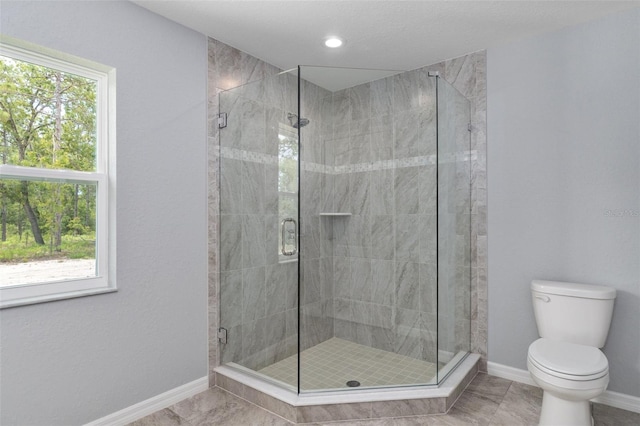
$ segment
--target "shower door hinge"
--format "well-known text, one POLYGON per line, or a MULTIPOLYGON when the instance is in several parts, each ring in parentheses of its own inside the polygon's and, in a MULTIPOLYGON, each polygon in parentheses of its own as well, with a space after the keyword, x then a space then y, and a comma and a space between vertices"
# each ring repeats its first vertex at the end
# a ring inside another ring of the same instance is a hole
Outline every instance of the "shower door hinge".
POLYGON ((472 132, 473 130, 473 125, 470 123, 469 122, 467 128, 469 132, 472 132))
POLYGON ((227 113, 223 112, 218 114, 218 125, 219 129, 221 129, 227 127, 227 113))
POLYGON ((218 329, 217 336, 220 343, 225 344, 227 343, 227 329, 221 327, 221 328, 218 329))

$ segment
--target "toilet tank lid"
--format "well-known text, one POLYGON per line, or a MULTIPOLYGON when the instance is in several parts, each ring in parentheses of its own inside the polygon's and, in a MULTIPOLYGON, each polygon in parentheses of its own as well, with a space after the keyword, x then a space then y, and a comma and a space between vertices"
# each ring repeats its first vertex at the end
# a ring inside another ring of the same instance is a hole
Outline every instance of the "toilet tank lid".
POLYGON ((615 299, 616 295, 616 289, 604 286, 563 282, 539 280, 533 280, 531 283, 531 290, 542 293, 593 299, 615 299))

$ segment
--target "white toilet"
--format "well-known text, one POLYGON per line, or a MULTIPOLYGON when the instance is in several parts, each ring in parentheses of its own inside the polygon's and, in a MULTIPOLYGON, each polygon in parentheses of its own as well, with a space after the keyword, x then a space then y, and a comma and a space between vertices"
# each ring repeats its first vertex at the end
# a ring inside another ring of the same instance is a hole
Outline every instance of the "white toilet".
POLYGON ((588 426, 592 425, 589 400, 603 393, 609 382, 608 360, 599 349, 604 346, 610 325, 616 293, 615 289, 603 286, 535 280, 531 284, 534 311, 538 332, 541 337, 529 346, 527 365, 533 380, 544 390, 542 408, 539 424, 543 426, 552 425, 577 425, 588 426))

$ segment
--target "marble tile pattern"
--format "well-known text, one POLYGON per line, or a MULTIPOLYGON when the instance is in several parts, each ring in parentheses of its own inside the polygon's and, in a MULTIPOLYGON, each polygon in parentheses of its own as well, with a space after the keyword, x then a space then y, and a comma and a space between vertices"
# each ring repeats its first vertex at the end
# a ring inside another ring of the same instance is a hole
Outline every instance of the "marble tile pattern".
MULTIPOLYGON (((466 327, 470 327, 471 339, 471 352, 481 354, 480 371, 486 371, 487 353, 487 299, 488 295, 486 247, 487 239, 486 213, 487 209, 486 188, 486 146, 487 142, 486 129, 486 51, 480 51, 426 67, 430 71, 435 71, 470 102, 471 130, 470 174, 471 186, 471 213, 468 219, 471 223, 470 253, 471 297, 459 297, 455 301, 469 303, 470 321, 463 317, 464 323, 453 324, 455 331, 466 333, 466 327)), ((468 270, 457 270, 456 274, 467 274, 468 270)), ((462 200, 464 197, 454 197, 454 200, 462 200)), ((457 305, 455 310, 466 309, 457 305)), ((458 221, 464 225, 466 219, 458 221)), ((464 247, 464 243, 457 246, 464 247)))
POLYGON ((265 118, 271 111, 265 104, 256 102, 255 96, 270 89, 264 84, 247 84, 278 73, 280 70, 238 50, 209 38, 208 54, 209 68, 208 72, 209 196, 209 358, 210 384, 214 385, 215 376, 211 371, 220 363, 248 358, 253 362, 259 362, 280 351, 287 352, 286 344, 273 344, 264 337, 264 319, 268 315, 275 323, 282 322, 287 305, 266 308, 266 294, 284 290, 266 287, 266 277, 276 274, 286 278, 281 282, 286 282, 287 270, 275 271, 267 263, 265 227, 267 214, 275 214, 267 196, 273 193, 263 186, 251 184, 256 180, 263 182, 268 174, 267 166, 258 161, 249 161, 269 157, 266 141, 268 130, 265 118), (217 118, 220 107, 229 113, 228 130, 220 141, 217 118), (228 331, 229 344, 219 348, 217 336, 220 317, 228 331), (220 161, 220 153, 226 151, 240 152, 238 157, 220 161), (241 127, 239 121, 233 119, 236 113, 246 114, 246 124, 241 127), (220 97, 220 92, 244 85, 239 91, 220 97), (252 339, 252 333, 260 333, 260 339, 252 339), (220 251, 220 241, 226 242, 220 251), (259 356, 249 351, 260 352, 259 356))
MULTIPOLYGON (((295 134, 286 115, 297 111, 298 78, 290 73, 280 73, 278 69, 215 40, 209 40, 210 134, 210 156, 219 169, 210 171, 209 183, 210 201, 210 223, 216 223, 217 235, 210 235, 210 250, 220 250, 210 254, 210 272, 219 271, 219 282, 212 279, 210 302, 219 306, 210 305, 210 345, 214 350, 210 357, 210 368, 220 363, 233 362, 257 370, 294 354, 297 349, 298 263, 282 263, 279 255, 278 236, 280 231, 278 155, 281 130, 285 126, 295 134), (227 113, 227 126, 219 131, 212 109, 227 113), (227 328, 227 344, 218 345, 216 333, 218 326, 227 328)), ((302 218, 299 225, 300 249, 305 255, 300 266, 302 347, 310 347, 333 336, 333 283, 330 265, 332 254, 322 243, 330 229, 323 227, 318 216, 323 199, 320 195, 324 175, 332 172, 320 167, 322 153, 308 143, 301 152, 304 179, 308 179, 318 191, 301 191, 302 218)), ((328 95, 326 91, 305 81, 303 95, 310 108, 304 113, 316 135, 323 124, 322 110, 312 104, 328 95)))
MULTIPOLYGON (((412 426, 416 425, 441 426, 485 425, 492 426, 535 426, 538 421, 543 394, 538 388, 479 373, 444 415, 417 415, 427 403, 423 400, 391 401, 375 405, 370 403, 346 404, 315 407, 292 407, 268 397, 261 400, 252 390, 236 383, 232 393, 218 388, 208 390, 134 422, 130 426, 201 426, 288 425, 295 424, 361 426, 412 426), (348 418, 341 422, 338 418, 348 418), (257 404, 267 408, 260 408, 257 404)), ((634 426, 640 423, 640 414, 598 404, 593 404, 594 426, 634 426)), ((219 380, 223 386, 234 386, 223 379, 219 380)))
MULTIPOLYGON (((471 350, 481 354, 486 367, 486 105, 485 51, 333 93, 303 81, 301 113, 312 121, 302 132, 302 185, 315 189, 301 192, 303 206, 300 249, 304 252, 301 325, 303 350, 334 336, 425 360, 435 359, 434 275, 435 265, 435 136, 434 79, 425 75, 433 70, 471 101, 472 151, 467 158, 441 155, 438 161, 452 164, 451 180, 464 175, 454 165, 471 161, 471 214, 469 218, 452 217, 451 227, 459 229, 466 219, 471 222, 471 271, 452 266, 443 271, 458 279, 468 272, 472 279, 471 294, 449 293, 456 312, 466 309, 470 314, 449 323, 446 332, 452 335, 471 333, 471 350), (317 218, 320 211, 348 211, 355 214, 349 218, 317 218)), ((252 368, 259 368, 293 354, 297 330, 295 268, 279 265, 271 250, 277 215, 273 181, 276 175, 277 147, 271 142, 277 133, 273 123, 286 122, 285 112, 297 110, 295 78, 266 63, 215 40, 209 39, 209 344, 210 384, 214 384, 213 368, 221 363, 239 361, 252 368), (243 113, 242 126, 232 119, 220 135, 217 126, 219 92, 240 86, 220 98, 230 115, 243 113), (221 324, 229 330, 229 344, 219 346, 216 333, 221 324), (265 333, 284 322, 282 332, 265 333)), ((452 208, 460 208, 459 196, 452 196, 452 208)), ((450 253, 456 254, 456 244, 451 245, 450 253)))
MULTIPOLYGON (((471 198, 472 166, 479 156, 470 146, 468 124, 474 120, 470 103, 476 102, 476 57, 479 53, 455 61, 456 66, 463 66, 465 73, 445 73, 449 62, 398 74, 382 80, 346 89, 333 94, 334 114, 353 118, 334 126, 333 139, 334 149, 333 166, 326 164, 334 175, 334 211, 352 212, 351 218, 333 219, 334 336, 425 361, 436 362, 438 334, 441 350, 452 353, 478 348, 483 356, 486 350, 481 342, 470 343, 474 321, 478 320, 478 301, 469 301, 480 292, 469 287, 470 280, 480 276, 473 274, 471 222, 471 198), (427 74, 433 69, 442 70, 440 82, 427 74), (437 262, 440 288, 436 293, 436 266, 437 262), (440 305, 440 317, 436 316, 436 304, 440 305), (436 227, 441 240, 436 240, 436 227), (436 161, 440 172, 436 177, 436 161)), ((476 332, 473 337, 487 340, 476 332)))

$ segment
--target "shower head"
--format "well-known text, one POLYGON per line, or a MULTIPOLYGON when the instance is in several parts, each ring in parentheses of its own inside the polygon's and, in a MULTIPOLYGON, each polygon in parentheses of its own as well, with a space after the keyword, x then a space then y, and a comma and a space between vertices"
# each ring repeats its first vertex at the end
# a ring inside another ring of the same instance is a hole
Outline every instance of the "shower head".
POLYGON ((309 119, 305 118, 300 118, 299 120, 297 115, 292 113, 288 113, 287 117, 290 122, 291 126, 297 129, 297 128, 301 128, 309 124, 309 119))
POLYGON ((294 123, 293 126, 294 128, 303 127, 310 123, 308 118, 301 118, 296 122, 298 123, 294 123))

